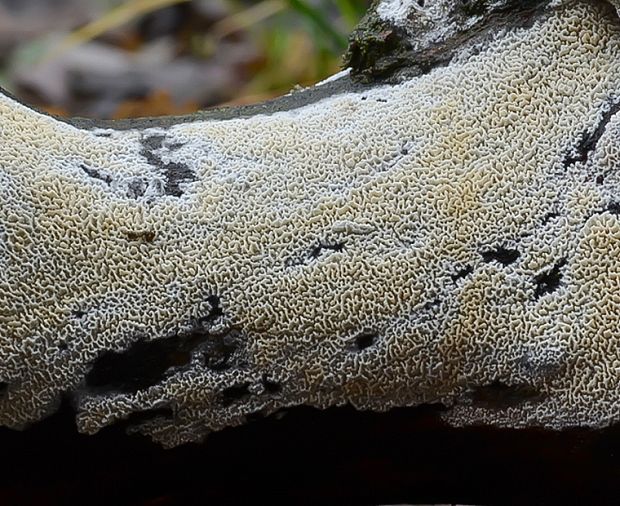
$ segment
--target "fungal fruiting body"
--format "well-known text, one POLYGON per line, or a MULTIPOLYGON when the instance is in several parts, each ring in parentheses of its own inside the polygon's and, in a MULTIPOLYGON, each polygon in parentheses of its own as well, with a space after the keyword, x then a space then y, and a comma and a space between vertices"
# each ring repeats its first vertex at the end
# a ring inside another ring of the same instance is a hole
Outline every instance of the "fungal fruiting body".
MULTIPOLYGON (((356 82, 354 69, 311 90, 297 92, 271 105, 188 117, 112 124, 59 120, 32 110, 5 95, 0 95, 0 424, 19 429, 50 414, 67 394, 74 402, 79 430, 88 433, 137 414, 133 428, 168 446, 201 439, 210 431, 244 422, 249 417, 301 404, 322 407, 350 403, 359 408, 380 410, 429 402, 445 404, 444 417, 454 424, 485 423, 501 426, 602 426, 619 420, 620 306, 620 147, 620 21, 612 5, 595 2, 530 2, 532 7, 494 28, 496 14, 461 13, 462 29, 447 59, 411 60, 411 70, 401 63, 378 81, 356 82)), ((405 22, 422 23, 426 12, 416 5, 385 0, 369 15, 417 48, 405 22)), ((430 17, 454 16, 455 3, 443 1, 426 7, 430 17)))

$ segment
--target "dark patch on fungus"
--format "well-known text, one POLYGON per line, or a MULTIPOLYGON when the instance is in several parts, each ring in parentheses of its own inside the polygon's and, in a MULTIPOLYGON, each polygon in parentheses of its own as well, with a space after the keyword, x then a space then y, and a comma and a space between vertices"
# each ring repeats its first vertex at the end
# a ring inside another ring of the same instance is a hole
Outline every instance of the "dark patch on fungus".
POLYGON ((86 314, 86 313, 84 310, 78 309, 71 312, 71 316, 77 319, 79 319, 83 318, 86 314))
POLYGON ((487 250, 480 253, 484 261, 488 263, 492 261, 496 261, 505 266, 510 264, 514 262, 519 258, 520 254, 518 250, 512 249, 508 249, 501 246, 493 250, 487 250))
POLYGON ((488 13, 489 7, 486 0, 462 0, 460 4, 456 4, 465 15, 469 17, 482 16, 488 13))
POLYGON ((154 135, 152 136, 144 137, 141 141, 143 148, 140 152, 150 165, 162 171, 166 179, 164 190, 165 194, 170 196, 179 197, 183 195, 183 191, 180 186, 181 184, 196 181, 196 176, 192 170, 185 164, 176 162, 164 162, 161 157, 153 152, 162 148, 166 136, 160 135, 154 135))
POLYGON ((563 166, 567 168, 578 162, 583 163, 587 162, 591 153, 595 150, 600 139, 604 133, 607 126, 614 115, 620 111, 620 102, 613 103, 609 106, 608 110, 604 112, 602 117, 595 129, 591 132, 586 131, 582 133, 578 142, 573 151, 575 153, 566 156, 563 162, 563 166))
POLYGON ((221 334, 214 335, 205 343, 203 356, 205 367, 215 371, 222 371, 231 368, 233 364, 233 358, 238 348, 238 343, 239 331, 231 331, 221 334))
POLYGON ((137 232, 131 231, 126 233, 127 239, 131 241, 143 241, 148 243, 152 243, 156 236, 156 232, 152 231, 143 231, 137 232))
POLYGON ((424 310, 431 310, 439 306, 441 302, 438 298, 436 298, 434 299, 426 302, 423 307, 424 310))
POLYGON ((217 319, 223 315, 223 310, 221 307, 221 301, 219 296, 212 294, 207 297, 207 302, 210 304, 211 308, 209 312, 206 316, 198 318, 198 323, 201 325, 213 323, 217 319))
POLYGON ((10 383, 6 382, 0 381, 0 396, 4 395, 8 390, 9 384, 10 383))
POLYGON ((321 243, 312 250, 310 254, 310 257, 315 259, 319 257, 323 250, 330 250, 335 252, 339 252, 343 251, 345 243, 340 241, 339 243, 329 244, 325 244, 321 243))
POLYGON ((112 177, 108 174, 89 167, 84 164, 81 164, 80 167, 82 171, 86 173, 89 177, 100 180, 104 182, 109 185, 112 181, 112 177))
POLYGON ((172 408, 166 405, 165 407, 153 408, 131 413, 121 422, 118 424, 126 427, 139 425, 152 420, 160 418, 171 419, 174 417, 174 412, 172 408))
POLYGON ((222 406, 227 407, 240 400, 250 395, 249 386, 250 388, 250 382, 243 382, 224 389, 222 392, 222 406))
POLYGON ((172 196, 179 197, 184 194, 182 190, 181 191, 180 185, 184 183, 196 181, 195 173, 184 164, 178 163, 168 163, 163 166, 166 176, 165 193, 172 196))
POLYGON ((546 214, 545 215, 542 220, 542 225, 545 225, 555 218, 559 217, 559 213, 555 212, 550 212, 546 214))
POLYGON ((451 278, 454 283, 458 282, 457 281, 466 277, 473 273, 473 267, 470 265, 466 266, 455 273, 451 275, 451 278))
POLYGON ((541 354, 540 352, 534 353, 531 351, 527 351, 517 362, 519 366, 523 368, 526 373, 530 376, 542 376, 547 377, 558 374, 563 369, 564 363, 564 353, 560 352, 551 353, 545 353, 541 354))
POLYGON ((468 395, 468 397, 473 404, 492 409, 503 409, 511 406, 515 406, 527 401, 536 401, 540 400, 540 394, 537 389, 527 384, 522 384, 510 385, 498 380, 486 385, 473 387, 468 395))
POLYGON ((357 336, 356 336, 354 340, 355 344, 355 348, 358 352, 366 349, 372 346, 376 342, 377 334, 370 332, 364 332, 357 336))
POLYGON ((618 202, 612 202, 607 206, 606 210, 610 213, 615 215, 619 215, 620 213, 620 203, 618 202))
POLYGON ((263 386, 266 393, 273 394, 280 392, 282 388, 280 384, 269 379, 267 375, 263 375, 261 381, 262 386, 263 386))
POLYGON ((147 388, 161 382, 166 376, 169 371, 185 366, 190 362, 193 349, 208 338, 208 332, 198 330, 185 334, 181 334, 166 338, 148 341, 142 340, 137 341, 123 351, 106 351, 95 360, 91 369, 86 377, 86 386, 91 390, 97 390, 102 389, 123 392, 131 392, 147 388))
POLYGON ((164 135, 150 135, 152 136, 143 137, 141 140, 142 145, 147 152, 143 155, 148 158, 152 155, 151 151, 157 150, 162 148, 165 137, 164 135))
POLYGON ((604 175, 600 174, 601 175, 597 175, 597 177, 595 179, 595 183, 598 185, 602 185, 604 181, 604 175))
POLYGON ((146 181, 140 178, 136 178, 128 184, 127 191, 127 196, 130 198, 137 199, 143 196, 146 192, 148 185, 146 181))
POLYGON ((534 277, 534 281, 536 285, 534 294, 535 298, 539 298, 544 295, 553 292, 559 287, 561 279, 561 269, 567 262, 566 258, 562 258, 559 262, 555 264, 553 268, 534 277))
POLYGON ((88 389, 97 391, 101 389, 125 392, 131 392, 147 388, 160 382, 171 372, 187 366, 191 361, 194 350, 204 344, 207 348, 212 350, 218 348, 218 337, 212 344, 209 329, 212 323, 223 314, 218 296, 210 295, 207 300, 211 306, 210 312, 205 316, 197 319, 190 331, 181 333, 165 338, 150 340, 140 339, 129 346, 125 351, 106 351, 95 360, 86 378, 86 385, 88 389))

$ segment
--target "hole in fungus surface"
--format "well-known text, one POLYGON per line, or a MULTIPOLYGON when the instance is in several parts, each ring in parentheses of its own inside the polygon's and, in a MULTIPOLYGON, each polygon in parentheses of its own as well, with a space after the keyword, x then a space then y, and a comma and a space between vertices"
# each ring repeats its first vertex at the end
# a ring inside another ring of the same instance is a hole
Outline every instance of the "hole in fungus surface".
POLYGON ((604 175, 598 175, 595 179, 595 183, 598 185, 602 185, 604 182, 604 175))
POLYGON ((280 392, 282 388, 280 384, 280 383, 270 380, 267 375, 263 375, 261 382, 262 386, 263 386, 266 393, 273 394, 280 392))
POLYGON ((454 283, 458 282, 457 281, 466 277, 473 273, 473 267, 469 265, 466 266, 455 273, 451 275, 451 278, 454 283))
POLYGON ((507 249, 503 247, 498 247, 497 249, 484 251, 480 253, 484 261, 488 263, 492 261, 495 261, 505 266, 510 264, 514 262, 519 258, 520 254, 518 250, 512 249, 507 249))
POLYGON ((473 387, 469 395, 470 400, 474 404, 493 409, 501 409, 520 404, 527 401, 536 401, 540 400, 540 393, 532 386, 525 384, 510 385, 497 380, 492 383, 481 386, 473 387))
POLYGON ((0 381, 0 396, 4 395, 8 390, 9 384, 10 383, 6 382, 0 381))
POLYGON ((310 254, 310 257, 315 259, 319 257, 324 250, 330 250, 336 252, 340 252, 344 250, 345 243, 343 242, 332 244, 325 244, 321 243, 312 250, 310 254))
POLYGON ((222 406, 227 407, 240 400, 250 395, 250 389, 249 391, 250 383, 245 381, 244 383, 240 383, 224 389, 222 392, 222 406))
MULTIPOLYGON (((125 392, 131 392, 150 387, 165 379, 169 371, 186 366, 190 363, 193 351, 200 345, 204 343, 209 347, 211 338, 208 328, 210 323, 222 315, 219 297, 212 295, 207 298, 212 307, 208 315, 198 319, 193 328, 189 331, 165 338, 148 341, 141 339, 134 343, 125 350, 119 352, 113 351, 104 352, 94 362, 90 371, 86 376, 86 387, 94 390, 101 389, 125 392)), ((219 347, 216 339, 211 349, 219 347)), ((214 359, 221 362, 222 357, 214 359)))
POLYGON ((358 351, 362 351, 372 346, 376 342, 377 334, 369 332, 365 332, 355 337, 355 349, 358 351))
POLYGON ((423 8, 425 5, 425 0, 417 0, 417 3, 419 7, 423 8))
POLYGON ((148 341, 141 340, 134 343, 126 350, 119 352, 109 350, 98 357, 86 377, 86 383, 87 387, 94 390, 101 389, 124 392, 131 392, 150 387, 162 381, 170 369, 186 366, 191 361, 191 351, 208 337, 208 331, 198 331, 192 333, 148 341))
POLYGON ((576 147, 574 149, 575 154, 566 156, 563 162, 564 167, 567 168, 578 162, 583 163, 587 162, 591 153, 595 150, 600 139, 604 133, 607 126, 614 115, 620 111, 620 102, 609 105, 608 110, 604 112, 602 117, 594 130, 589 133, 587 131, 582 133, 576 147))
POLYGON ((562 258, 559 262, 554 265, 552 269, 538 275, 534 279, 536 286, 534 294, 535 298, 539 298, 544 295, 555 291, 560 286, 561 278, 561 269, 567 262, 566 258, 562 258))

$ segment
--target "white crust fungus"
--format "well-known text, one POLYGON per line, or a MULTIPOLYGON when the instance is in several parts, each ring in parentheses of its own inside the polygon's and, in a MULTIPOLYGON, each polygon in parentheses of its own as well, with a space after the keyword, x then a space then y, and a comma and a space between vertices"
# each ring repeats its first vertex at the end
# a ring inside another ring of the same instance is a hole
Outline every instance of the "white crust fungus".
MULTIPOLYGON (((539 13, 528 26, 507 28, 455 57, 450 64, 401 82, 356 88, 293 109, 227 120, 199 119, 158 127, 90 128, 60 122, 0 94, 0 424, 20 428, 49 414, 67 392, 75 401, 79 430, 89 433, 138 413, 142 419, 133 428, 168 446, 202 439, 208 432, 244 422, 250 415, 302 404, 323 407, 347 403, 376 410, 428 402, 444 403, 447 419, 456 424, 483 423, 512 426, 600 426, 620 420, 620 146, 620 21, 604 4, 572 2, 539 13)), ((398 3, 391 0, 379 5, 379 12, 398 3)))

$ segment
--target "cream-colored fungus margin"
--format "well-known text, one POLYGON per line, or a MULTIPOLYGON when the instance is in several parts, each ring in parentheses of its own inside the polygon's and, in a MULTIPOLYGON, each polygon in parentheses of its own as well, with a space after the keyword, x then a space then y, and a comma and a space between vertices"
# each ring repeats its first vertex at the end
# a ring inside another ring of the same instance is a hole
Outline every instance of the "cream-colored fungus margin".
POLYGON ((89 434, 132 413, 166 407, 168 411, 143 423, 141 430, 167 446, 202 438, 208 431, 243 422, 246 415, 293 405, 330 406, 349 402, 361 408, 380 409, 438 401, 449 407, 445 416, 457 425, 483 421, 499 425, 600 426, 620 419, 620 219, 612 202, 619 197, 620 121, 606 113, 620 89, 620 30, 617 18, 597 5, 577 4, 540 18, 531 28, 509 31, 478 53, 409 81, 357 93, 344 93, 291 111, 234 120, 185 122, 164 130, 85 131, 36 113, 4 96, 0 97, 0 383, 0 424, 20 428, 52 411, 63 392, 76 391, 78 427, 89 434), (83 379, 104 352, 126 350, 131 343, 177 337, 181 340, 200 334, 199 344, 153 384, 130 390, 83 379), (602 121, 608 121, 605 133, 586 156, 578 154, 578 143, 602 121), (166 190, 169 164, 181 166, 187 175, 172 194, 166 190), (222 347, 233 350, 216 367, 209 354, 222 353, 222 347), (216 340, 229 342, 214 352, 216 340))

